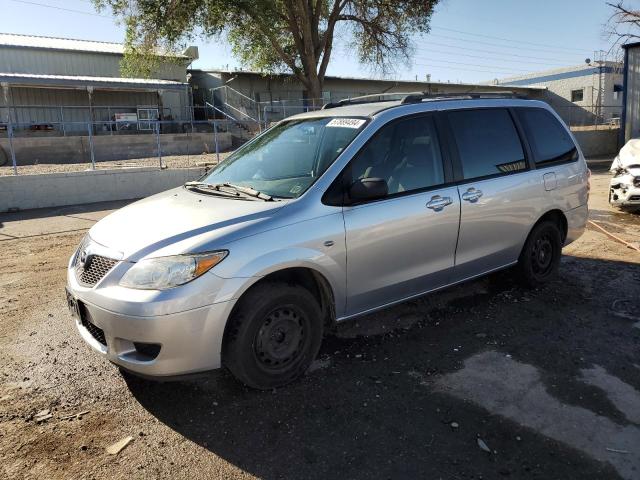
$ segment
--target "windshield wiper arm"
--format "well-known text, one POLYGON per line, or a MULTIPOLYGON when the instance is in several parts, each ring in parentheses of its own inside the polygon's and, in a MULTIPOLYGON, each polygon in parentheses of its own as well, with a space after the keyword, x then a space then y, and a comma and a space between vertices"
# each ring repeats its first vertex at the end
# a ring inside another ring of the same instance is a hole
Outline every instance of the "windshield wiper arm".
POLYGON ((222 186, 233 189, 241 193, 257 198, 261 199, 265 201, 273 201, 273 197, 265 193, 259 191, 250 187, 245 187, 236 185, 229 183, 224 183, 215 186, 222 186))
POLYGON ((185 187, 195 188, 212 193, 219 192, 220 194, 231 195, 238 197, 242 196, 256 198, 266 201, 273 201, 273 197, 250 187, 246 187, 235 185, 230 183, 212 184, 204 182, 192 181, 184 184, 185 187))
POLYGON ((243 196, 240 193, 236 191, 221 190, 219 185, 210 184, 205 182, 191 181, 185 183, 184 186, 186 188, 191 188, 196 189, 203 193, 222 196, 227 197, 232 197, 239 198, 243 196))

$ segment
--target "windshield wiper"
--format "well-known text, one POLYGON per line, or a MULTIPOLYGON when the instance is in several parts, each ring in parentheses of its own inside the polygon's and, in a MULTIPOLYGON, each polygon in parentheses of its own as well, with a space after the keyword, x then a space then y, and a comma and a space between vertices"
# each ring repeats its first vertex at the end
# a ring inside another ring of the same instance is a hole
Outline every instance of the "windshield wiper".
POLYGON ((222 186, 236 190, 238 192, 257 198, 261 199, 265 201, 273 201, 273 197, 265 193, 259 191, 250 187, 245 187, 236 185, 229 183, 224 183, 215 186, 219 187, 222 186))
POLYGON ((192 181, 184 184, 185 188, 194 188, 207 193, 216 194, 220 194, 226 196, 240 197, 244 196, 244 198, 248 197, 260 199, 266 201, 273 201, 273 198, 269 195, 249 187, 243 187, 228 183, 214 184, 204 182, 192 181))
POLYGON ((245 198, 239 193, 235 191, 231 191, 221 190, 215 185, 204 182, 192 181, 184 183, 185 188, 198 190, 200 192, 212 195, 216 195, 226 197, 241 198, 245 198))

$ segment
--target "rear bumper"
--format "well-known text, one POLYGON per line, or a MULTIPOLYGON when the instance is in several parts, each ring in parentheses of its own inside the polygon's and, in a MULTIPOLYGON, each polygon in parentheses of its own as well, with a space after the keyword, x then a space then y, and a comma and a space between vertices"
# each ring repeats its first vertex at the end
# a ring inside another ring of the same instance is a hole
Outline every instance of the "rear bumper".
POLYGON ((81 310, 84 310, 84 324, 80 319, 76 319, 76 326, 81 336, 91 348, 110 361, 130 371, 147 376, 174 376, 215 369, 221 367, 221 348, 225 325, 231 310, 233 302, 223 302, 179 313, 152 317, 139 317, 115 313, 81 301, 81 310), (159 353, 153 358, 139 352, 134 342, 159 346, 159 353))
POLYGON ((567 234, 564 245, 568 245, 579 238, 584 233, 588 219, 588 207, 586 203, 584 205, 564 212, 567 219, 567 234))

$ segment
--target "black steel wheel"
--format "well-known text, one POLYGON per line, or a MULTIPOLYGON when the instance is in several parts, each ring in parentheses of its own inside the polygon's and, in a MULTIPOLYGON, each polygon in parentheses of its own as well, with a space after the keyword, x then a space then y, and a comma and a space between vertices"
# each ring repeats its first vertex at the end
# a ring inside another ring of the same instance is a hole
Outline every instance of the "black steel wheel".
POLYGON ((320 306, 312 294, 303 287, 279 282, 256 285, 241 298, 228 323, 223 341, 223 363, 243 383, 256 389, 268 389, 285 385, 300 377, 307 369, 317 354, 322 340, 323 326, 320 306))
POLYGON ((552 279, 557 273, 561 257, 562 245, 562 235, 559 227, 554 221, 544 221, 537 224, 532 230, 526 241, 519 259, 518 266, 521 278, 527 286, 536 287, 541 285, 552 279))

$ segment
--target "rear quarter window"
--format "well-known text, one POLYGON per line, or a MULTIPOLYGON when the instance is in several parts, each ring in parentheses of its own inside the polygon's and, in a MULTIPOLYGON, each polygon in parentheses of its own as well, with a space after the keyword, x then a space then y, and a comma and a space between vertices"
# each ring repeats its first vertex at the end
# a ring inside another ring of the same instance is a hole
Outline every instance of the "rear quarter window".
POLYGON ((577 149, 570 136, 562 124, 549 112, 541 108, 517 108, 517 114, 524 128, 532 150, 534 160, 536 165, 543 166, 547 164, 567 162, 576 160, 578 157, 577 149))

